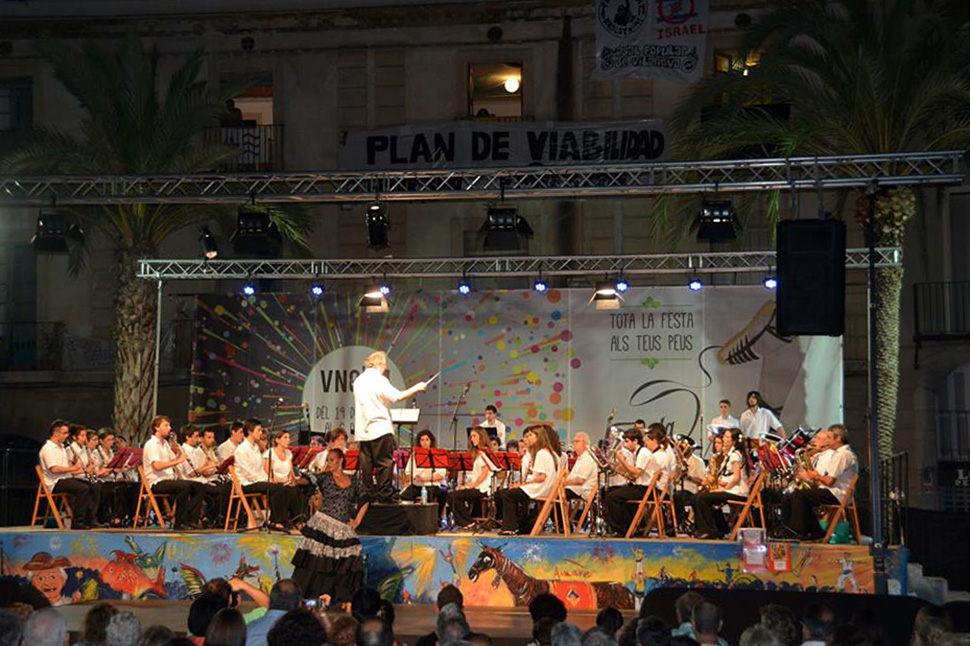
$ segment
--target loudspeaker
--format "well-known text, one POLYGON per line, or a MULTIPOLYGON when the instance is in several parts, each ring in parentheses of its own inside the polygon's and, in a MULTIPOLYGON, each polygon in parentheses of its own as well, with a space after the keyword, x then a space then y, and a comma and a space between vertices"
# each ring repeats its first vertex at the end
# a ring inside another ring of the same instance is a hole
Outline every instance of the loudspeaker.
POLYGON ((836 220, 788 220, 779 222, 777 229, 777 262, 778 284, 776 300, 777 328, 781 336, 818 335, 839 336, 844 333, 846 228, 843 222, 836 220))

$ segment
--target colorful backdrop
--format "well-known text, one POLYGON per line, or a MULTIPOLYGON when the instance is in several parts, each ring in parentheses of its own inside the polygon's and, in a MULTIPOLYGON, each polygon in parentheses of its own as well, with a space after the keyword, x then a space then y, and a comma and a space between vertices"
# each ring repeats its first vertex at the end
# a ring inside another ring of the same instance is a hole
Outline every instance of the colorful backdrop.
POLYGON ((526 422, 549 421, 566 437, 579 430, 603 433, 610 409, 617 408, 617 422, 662 421, 674 432, 699 435, 705 420, 715 416, 720 398, 731 398, 738 416, 747 390, 759 390, 787 427, 824 425, 842 420, 842 338, 778 336, 774 326, 774 295, 759 286, 746 287, 709 287, 696 293, 680 287, 630 289, 619 311, 598 311, 589 305, 590 290, 490 291, 461 296, 455 292, 391 293, 388 314, 362 314, 351 295, 326 294, 319 299, 303 294, 198 296, 195 323, 196 340, 191 387, 190 419, 200 424, 222 424, 234 418, 257 416, 269 425, 294 429, 309 424, 315 432, 353 424, 353 401, 350 386, 365 356, 375 348, 389 352, 392 382, 400 388, 442 372, 429 391, 407 404, 421 408, 420 426, 435 430, 446 447, 452 444, 446 433, 464 386, 470 386, 467 398, 458 409, 460 429, 479 421, 486 404, 494 403, 516 438, 526 422))

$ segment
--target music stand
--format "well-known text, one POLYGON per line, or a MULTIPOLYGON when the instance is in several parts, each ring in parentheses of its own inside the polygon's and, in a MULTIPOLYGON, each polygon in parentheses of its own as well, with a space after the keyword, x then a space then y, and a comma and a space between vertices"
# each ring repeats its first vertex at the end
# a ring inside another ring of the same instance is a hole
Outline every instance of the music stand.
POLYGON ((322 447, 306 446, 289 447, 293 455, 293 462, 294 468, 305 469, 315 460, 316 456, 324 450, 322 447))
POLYGON ((235 461, 234 455, 230 455, 220 464, 215 474, 222 475, 227 474, 230 466, 234 465, 235 461))
MULTIPOLYGON (((397 443, 400 447, 400 441, 401 427, 407 425, 413 425, 418 422, 420 415, 420 408, 401 408, 399 409, 390 409, 391 422, 397 426, 397 443)), ((412 431, 412 446, 414 433, 412 431)))
POLYGON ((358 466, 360 450, 347 450, 345 453, 345 462, 344 469, 345 473, 350 472, 355 472, 358 466))
MULTIPOLYGON (((447 450, 440 448, 430 448, 414 447, 412 455, 414 457, 410 461, 411 468, 410 479, 411 486, 416 486, 414 482, 413 470, 417 468, 424 469, 430 469, 433 477, 435 471, 444 471, 446 478, 450 463, 450 457, 447 450)), ((421 485, 424 486, 436 486, 432 478, 430 485, 421 485)))
POLYGON ((135 451, 141 452, 142 449, 125 448, 117 452, 112 459, 106 466, 111 469, 118 469, 125 470, 131 467, 126 467, 130 459, 133 455, 135 451))

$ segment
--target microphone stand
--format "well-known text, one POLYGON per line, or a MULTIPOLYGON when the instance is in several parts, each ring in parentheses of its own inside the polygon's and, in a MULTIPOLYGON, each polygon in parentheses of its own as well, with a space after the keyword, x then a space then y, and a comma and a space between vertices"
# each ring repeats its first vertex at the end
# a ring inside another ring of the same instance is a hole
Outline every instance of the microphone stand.
POLYGON ((453 439, 453 449, 457 451, 458 449, 457 442, 458 420, 458 412, 463 402, 465 397, 470 389, 471 383, 466 383, 458 399, 455 404, 452 417, 450 424, 450 430, 452 431, 453 439))

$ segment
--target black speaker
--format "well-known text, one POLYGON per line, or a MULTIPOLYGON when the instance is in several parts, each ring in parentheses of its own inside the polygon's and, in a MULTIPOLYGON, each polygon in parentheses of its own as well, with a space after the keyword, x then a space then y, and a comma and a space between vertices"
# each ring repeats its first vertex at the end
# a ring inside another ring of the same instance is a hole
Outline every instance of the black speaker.
POLYGON ((776 302, 778 332, 782 335, 818 335, 839 336, 844 333, 846 228, 843 222, 836 220, 788 220, 779 222, 777 229, 777 264, 778 284, 776 302))

